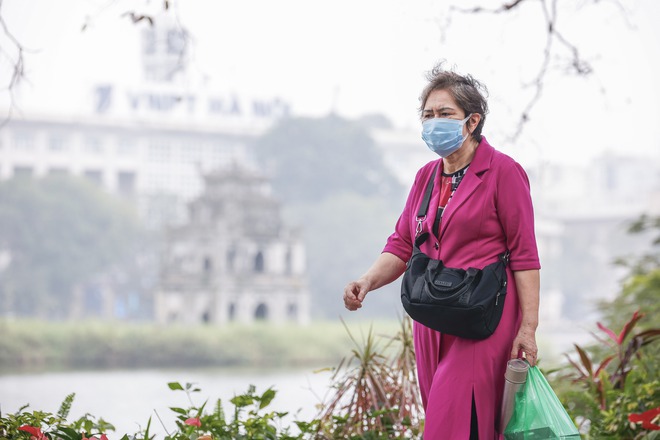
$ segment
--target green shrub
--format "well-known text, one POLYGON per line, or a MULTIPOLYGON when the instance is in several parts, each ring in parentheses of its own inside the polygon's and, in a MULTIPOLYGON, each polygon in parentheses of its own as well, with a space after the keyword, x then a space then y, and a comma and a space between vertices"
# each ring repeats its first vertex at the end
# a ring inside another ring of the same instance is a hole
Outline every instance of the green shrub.
POLYGON ((559 371, 559 375, 553 382, 553 387, 561 399, 587 439, 651 439, 660 438, 660 425, 656 423, 660 415, 660 360, 657 343, 660 339, 660 329, 652 328, 633 333, 634 328, 645 316, 636 312, 618 334, 599 323, 598 327, 606 337, 596 335, 601 344, 587 349, 575 345, 577 355, 573 358, 568 356, 568 365, 559 371), (565 379, 569 379, 571 383, 581 385, 577 388, 566 386, 565 379))

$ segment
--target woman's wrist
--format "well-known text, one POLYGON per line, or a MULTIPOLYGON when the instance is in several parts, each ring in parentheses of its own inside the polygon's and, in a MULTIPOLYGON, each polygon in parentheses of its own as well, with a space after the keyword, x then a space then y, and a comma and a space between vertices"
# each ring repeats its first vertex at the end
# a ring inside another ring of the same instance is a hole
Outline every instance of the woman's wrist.
POLYGON ((358 279, 358 282, 362 284, 366 287, 367 291, 371 291, 373 283, 371 278, 367 275, 369 274, 365 274, 358 279))
POLYGON ((521 329, 525 329, 526 330, 535 332, 538 326, 538 319, 534 318, 528 317, 523 316, 521 323, 521 329))

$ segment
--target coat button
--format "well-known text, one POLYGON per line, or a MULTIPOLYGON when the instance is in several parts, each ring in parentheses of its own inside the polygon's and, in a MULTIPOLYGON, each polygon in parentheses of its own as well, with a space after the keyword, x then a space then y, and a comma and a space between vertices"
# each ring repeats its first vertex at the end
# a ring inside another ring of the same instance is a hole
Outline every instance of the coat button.
POLYGON ((434 247, 437 251, 439 248, 439 244, 437 241, 434 245, 434 247))

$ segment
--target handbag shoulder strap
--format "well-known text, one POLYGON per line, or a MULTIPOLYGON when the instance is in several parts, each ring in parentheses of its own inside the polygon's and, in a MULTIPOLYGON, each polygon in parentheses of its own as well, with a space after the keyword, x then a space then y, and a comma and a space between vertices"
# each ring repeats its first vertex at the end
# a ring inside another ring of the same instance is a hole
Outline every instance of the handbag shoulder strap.
POLYGON ((422 224, 426 217, 428 210, 429 205, 433 190, 435 177, 439 166, 437 164, 432 173, 427 185, 422 202, 418 211, 416 219, 417 223, 416 232, 416 238, 421 233, 423 228, 422 224))
POLYGON ((425 217, 427 213, 434 185, 434 182, 437 171, 438 166, 436 166, 433 171, 431 175, 430 179, 427 185, 425 193, 421 204, 417 214, 418 222, 420 217, 421 218, 425 217))

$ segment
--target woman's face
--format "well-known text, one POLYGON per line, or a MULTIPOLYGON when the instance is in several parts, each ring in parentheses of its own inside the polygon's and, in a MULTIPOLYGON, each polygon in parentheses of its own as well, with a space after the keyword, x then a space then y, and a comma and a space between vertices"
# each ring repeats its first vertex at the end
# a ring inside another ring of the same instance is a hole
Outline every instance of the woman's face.
POLYGON ((434 118, 445 118, 461 120, 465 118, 464 112, 456 103, 450 93, 447 90, 441 89, 439 90, 433 90, 428 96, 422 114, 422 122, 434 118))

